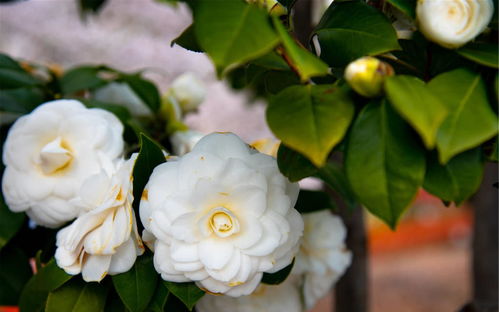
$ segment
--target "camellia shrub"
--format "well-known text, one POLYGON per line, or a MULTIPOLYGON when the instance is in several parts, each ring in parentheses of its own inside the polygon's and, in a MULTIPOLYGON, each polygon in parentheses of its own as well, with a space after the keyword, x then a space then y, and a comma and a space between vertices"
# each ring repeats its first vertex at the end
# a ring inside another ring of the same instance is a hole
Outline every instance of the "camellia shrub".
MULTIPOLYGON (((193 23, 171 43, 209 56, 220 79, 227 79, 235 89, 246 89, 267 102, 266 121, 279 141, 268 139, 244 143, 235 133, 200 133, 188 128, 182 119, 201 105, 206 94, 202 81, 190 73, 178 77, 164 94, 140 72, 128 74, 106 66, 81 66, 66 70, 20 61, 0 53, 0 101, 2 136, 2 197, 0 213, 0 305, 18 305, 21 311, 203 311, 303 311, 310 308, 339 280, 353 259, 345 244, 347 232, 341 218, 333 214, 337 206, 358 209, 362 206, 393 229, 421 187, 446 203, 460 204, 474 194, 481 183, 485 161, 497 162, 498 100, 497 12, 492 0, 439 0, 333 1, 302 44, 296 38, 303 25, 295 21, 295 1, 185 0, 192 11, 193 23), (299 189, 298 181, 308 177, 320 178, 335 194, 299 189)), ((97 10, 103 1, 80 1, 83 10, 97 10)))

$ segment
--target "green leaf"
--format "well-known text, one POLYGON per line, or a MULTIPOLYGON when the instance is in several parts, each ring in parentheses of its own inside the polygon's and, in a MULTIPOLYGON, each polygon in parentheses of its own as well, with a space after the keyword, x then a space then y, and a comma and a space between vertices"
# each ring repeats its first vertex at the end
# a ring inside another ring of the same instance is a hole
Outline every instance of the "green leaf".
POLYGON ((23 287, 32 275, 31 268, 29 264, 29 259, 23 251, 12 245, 3 249, 0 253, 0 306, 5 305, 9 305, 13 306, 18 304, 18 300, 23 287))
POLYGON ((291 272, 294 265, 294 258, 293 261, 289 265, 275 273, 264 273, 261 282, 265 284, 276 285, 280 284, 285 281, 291 272))
POLYGON ((332 190, 338 194, 347 206, 348 208, 353 209, 357 205, 357 201, 346 176, 345 169, 338 164, 334 162, 327 162, 325 166, 321 168, 318 173, 318 177, 324 181, 332 190))
POLYGON ((354 106, 351 99, 345 91, 330 85, 309 85, 305 86, 293 86, 284 90, 272 98, 266 112, 267 121, 272 131, 284 144, 306 156, 314 165, 319 167, 324 164, 330 151, 344 136, 353 117, 354 111, 354 106))
POLYGON ((435 146, 437 137, 437 132, 448 113, 447 108, 441 101, 437 95, 432 93, 428 87, 424 83, 424 82, 413 76, 394 76, 387 79, 385 85, 385 89, 390 102, 398 112, 420 135, 427 148, 431 149, 435 146))
POLYGON ((23 69, 1 68, 0 66, 0 83, 1 89, 9 89, 25 87, 30 87, 40 85, 41 81, 35 78, 28 73, 23 69))
POLYGON ((90 12, 95 13, 97 13, 102 7, 105 4, 106 0, 79 0, 79 2, 80 10, 84 13, 90 12))
POLYGON ((23 71, 23 69, 19 64, 19 63, 7 55, 2 53, 0 53, 0 68, 10 69, 19 71, 23 71))
POLYGON ((49 293, 61 286, 74 276, 69 275, 57 266, 56 262, 53 259, 45 265, 43 268, 28 281, 24 287, 20 297, 19 307, 21 312, 32 312, 43 311, 49 293))
POLYGON ((138 212, 138 208, 142 194, 144 188, 148 181, 151 174, 156 166, 166 161, 162 147, 157 143, 142 133, 140 135, 140 144, 141 148, 133 169, 133 194, 135 199, 133 203, 135 211, 138 212))
POLYGON ((336 208, 330 197, 327 193, 320 191, 300 190, 296 205, 295 204, 295 209, 302 214, 305 213, 309 213, 327 209, 332 210, 336 208))
POLYGON ((293 40, 277 17, 274 17, 273 20, 276 30, 282 41, 286 55, 291 64, 299 75, 302 81, 306 81, 315 76, 323 76, 329 74, 329 69, 328 65, 293 40))
POLYGON ((108 111, 112 113, 124 124, 126 124, 129 119, 131 119, 131 114, 127 108, 121 105, 105 102, 100 101, 92 99, 77 99, 84 103, 87 107, 92 108, 100 108, 108 111))
POLYGON ((389 3, 401 11, 405 14, 413 19, 417 18, 416 17, 416 8, 417 0, 387 0, 389 3))
POLYGON ((299 153, 289 148, 283 144, 280 144, 277 154, 277 163, 280 171, 284 175, 292 182, 296 182, 304 178, 314 175, 318 170, 309 160, 299 153))
POLYGON ((163 312, 164 310, 165 305, 169 296, 169 291, 165 284, 161 281, 159 281, 156 287, 156 290, 154 295, 151 300, 148 308, 147 311, 159 312, 163 312))
POLYGON ((192 24, 187 28, 176 38, 171 42, 171 45, 176 44, 188 50, 196 52, 203 52, 203 51, 199 44, 195 33, 193 24, 192 24))
POLYGON ((479 64, 494 68, 499 68, 498 55, 498 49, 497 44, 481 43, 470 43, 465 46, 455 51, 462 56, 479 64))
POLYGON ((4 201, 3 192, 0 196, 0 251, 20 229, 25 219, 25 213, 15 213, 9 210, 7 206, 4 201))
POLYGON ((276 70, 287 71, 290 69, 288 65, 284 59, 274 51, 271 51, 271 52, 264 55, 252 61, 252 64, 254 64, 264 68, 276 70))
POLYGON ((397 39, 396 33, 389 20, 381 12, 361 1, 346 1, 342 2, 334 3, 327 10, 316 29, 315 33, 317 34, 321 50, 320 57, 333 67, 341 67, 345 66, 352 61, 362 56, 379 54, 400 48, 397 39))
POLYGON ((446 165, 441 165, 434 152, 429 158, 428 162, 424 185, 425 190, 445 201, 451 202, 452 201, 459 205, 465 200, 475 193, 481 184, 484 168, 481 149, 477 148, 458 155, 450 160, 446 165))
POLYGON ((60 87, 64 95, 72 94, 79 91, 98 88, 106 84, 106 81, 99 77, 100 67, 84 66, 80 66, 82 67, 77 67, 70 70, 63 75, 59 81, 60 87))
POLYGON ((197 2, 194 13, 195 25, 194 23, 195 34, 201 47, 212 59, 219 74, 231 65, 240 64, 268 53, 277 44, 278 39, 268 20, 268 16, 266 11, 255 6, 247 4, 242 1, 205 1, 197 2))
POLYGON ((79 278, 75 278, 49 294, 46 305, 45 312, 99 312, 99 311, 103 312, 106 300, 108 289, 102 285, 94 282, 88 283, 79 278))
POLYGON ((381 219, 394 229, 400 216, 414 198, 423 181, 425 172, 425 159, 424 150, 417 144, 408 125, 401 120, 386 102, 382 100, 381 104, 373 102, 363 109, 356 120, 350 133, 346 150, 345 169, 349 183, 358 200, 372 213, 381 219))
POLYGON ((496 135, 498 130, 497 126, 498 122, 497 117, 491 108, 488 102, 485 86, 479 74, 473 73, 464 69, 458 69, 453 71, 442 74, 431 80, 428 85, 433 93, 438 95, 441 100, 447 107, 449 114, 439 129, 437 137, 437 148, 439 152, 439 157, 440 163, 444 164, 455 155, 464 151, 475 147, 486 141, 496 135))
POLYGON ((160 96, 158 90, 154 84, 148 80, 142 78, 138 75, 122 75, 121 80, 129 85, 129 86, 136 94, 153 112, 157 112, 160 106, 160 96))
POLYGON ((125 305, 131 312, 136 312, 145 311, 155 292, 157 284, 158 276, 153 264, 153 257, 147 255, 138 258, 131 270, 121 274, 115 275, 112 277, 113 283, 118 294, 125 305))
POLYGON ((3 90, 0 93, 0 111, 25 114, 29 113, 39 105, 44 102, 44 96, 42 92, 39 88, 26 87, 24 88, 19 88, 15 89, 3 90))
POLYGON ((204 296, 205 292, 200 289, 193 283, 184 283, 164 282, 164 283, 170 292, 172 294, 183 302, 186 307, 191 311, 194 306, 200 298, 204 296))

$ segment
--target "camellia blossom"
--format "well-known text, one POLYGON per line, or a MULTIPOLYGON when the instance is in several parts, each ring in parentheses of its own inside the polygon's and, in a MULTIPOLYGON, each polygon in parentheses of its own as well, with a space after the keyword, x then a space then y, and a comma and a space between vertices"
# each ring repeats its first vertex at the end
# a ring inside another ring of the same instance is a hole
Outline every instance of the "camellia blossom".
POLYGON ((386 78, 390 76, 394 75, 394 70, 389 64, 381 61, 374 57, 367 56, 358 59, 350 63, 347 67, 344 75, 347 82, 356 92, 365 97, 375 97, 381 95, 383 91, 383 86, 386 78))
POLYGON ((109 166, 122 154, 124 143, 122 136, 124 126, 113 114, 97 108, 87 109, 80 102, 73 100, 59 100, 42 104, 31 113, 18 119, 10 129, 3 149, 3 161, 6 167, 3 177, 2 187, 6 202, 10 209, 15 212, 25 211, 30 218, 38 224, 49 227, 57 227, 79 215, 80 211, 73 201, 86 178, 101 171, 103 167, 109 166))
POLYGON ((58 265, 68 273, 73 275, 81 273, 85 281, 100 281, 108 274, 112 275, 128 271, 133 265, 137 256, 142 254, 144 250, 137 228, 135 216, 132 208, 133 196, 132 170, 138 154, 134 154, 130 160, 118 163, 116 172, 108 172, 104 170, 100 173, 89 177, 82 186, 78 203, 84 212, 70 225, 59 231, 57 235, 57 248, 55 256, 58 265))
POLYGON ((299 253, 297 254, 292 273, 296 275, 302 274, 304 278, 303 283, 303 296, 305 300, 305 305, 307 309, 312 308, 318 300, 325 296, 336 282, 344 273, 351 263, 352 256, 351 252, 347 250, 345 245, 346 229, 340 218, 331 214, 327 209, 321 211, 304 214, 303 217, 305 224, 304 234, 299 253))
POLYGON ((494 7, 492 0, 418 0, 416 10, 418 25, 420 30, 428 39, 448 48, 458 48, 473 39, 485 30, 493 15, 494 7))
POLYGON ((154 265, 164 280, 176 282, 196 281, 198 286, 212 293, 220 293, 235 297, 250 294, 258 285, 264 272, 274 273, 290 264, 296 252, 303 229, 303 221, 300 215, 294 208, 299 190, 296 183, 292 184, 279 172, 275 158, 259 153, 247 145, 236 135, 229 133, 213 133, 200 140, 190 153, 162 164, 155 168, 145 188, 140 207, 140 216, 145 228, 144 240, 150 242, 151 235, 156 238, 154 245, 154 265))
POLYGON ((175 155, 180 156, 190 152, 200 139, 206 135, 198 131, 190 130, 180 130, 173 133, 170 138, 172 144, 172 148, 175 155))
POLYGON ((171 95, 178 103, 183 112, 187 112, 191 111, 196 110, 199 106, 204 100, 206 96, 206 90, 204 84, 192 73, 184 73, 174 80, 171 87, 169 91, 171 95))
POLYGON ((251 295, 235 298, 227 296, 217 296, 208 294, 202 297, 196 305, 197 312, 210 312, 214 311, 221 312, 254 312, 258 311, 275 312, 303 312, 303 305, 300 298, 299 286, 295 277, 290 276, 282 283, 278 285, 271 285, 261 284, 251 295))

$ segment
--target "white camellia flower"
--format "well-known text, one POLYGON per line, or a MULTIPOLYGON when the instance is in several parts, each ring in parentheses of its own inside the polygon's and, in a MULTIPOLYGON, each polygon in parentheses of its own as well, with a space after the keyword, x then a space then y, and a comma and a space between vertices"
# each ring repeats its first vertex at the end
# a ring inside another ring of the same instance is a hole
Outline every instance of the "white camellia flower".
POLYGON ((204 100, 206 95, 206 90, 204 84, 192 73, 184 73, 173 81, 170 90, 171 96, 178 102, 183 112, 195 111, 204 100))
POLYGON ((217 296, 208 294, 202 297, 196 305, 197 312, 255 312, 259 311, 272 312, 303 312, 303 306, 300 297, 299 289, 296 277, 290 276, 282 283, 278 285, 269 285, 261 284, 251 295, 235 298, 227 296, 217 296))
POLYGON ((485 30, 493 15, 494 7, 492 0, 418 0, 416 10, 418 25, 421 32, 429 39, 447 48, 458 48, 473 39, 485 30))
POLYGON ((97 108, 89 109, 76 100, 59 100, 42 104, 31 113, 18 119, 10 129, 3 149, 3 161, 6 167, 3 177, 2 187, 6 202, 11 210, 15 212, 26 211, 27 215, 38 224, 49 227, 57 227, 75 218, 80 212, 78 207, 72 203, 84 180, 91 175, 98 173, 104 167, 108 167, 122 154, 124 143, 122 136, 124 126, 113 114, 97 108))
POLYGON ((174 155, 180 156, 185 154, 191 151, 196 144, 201 138, 206 135, 198 131, 190 130, 180 130, 173 133, 170 138, 172 144, 172 148, 174 155))
POLYGON ((293 208, 299 191, 297 184, 291 183, 279 172, 275 158, 260 153, 246 145, 239 137, 230 133, 213 133, 200 140, 190 153, 156 167, 147 184, 140 204, 140 216, 146 230, 144 240, 150 242, 152 234, 156 239, 154 246, 154 265, 164 280, 176 282, 196 281, 198 286, 212 293, 221 293, 234 297, 250 294, 258 285, 264 272, 274 273, 290 264, 296 252, 303 229, 303 222, 299 213, 293 208))
POLYGON ((328 210, 324 210, 316 212, 304 214, 303 217, 305 224, 304 234, 299 253, 297 254, 292 274, 300 274, 304 275, 303 288, 306 309, 311 309, 317 301, 326 295, 334 284, 344 273, 351 263, 352 254, 345 247, 346 229, 340 218, 331 214, 328 210))
POLYGON ((108 274, 112 275, 128 271, 133 265, 137 256, 142 254, 144 250, 141 240, 137 231, 136 219, 132 208, 133 196, 133 184, 132 173, 137 154, 134 154, 130 160, 118 162, 116 172, 108 172, 104 170, 100 173, 89 177, 82 186, 78 203, 84 212, 70 225, 59 231, 57 235, 57 248, 55 256, 58 266, 64 269, 69 274, 75 275, 81 273, 85 281, 100 281, 108 274))

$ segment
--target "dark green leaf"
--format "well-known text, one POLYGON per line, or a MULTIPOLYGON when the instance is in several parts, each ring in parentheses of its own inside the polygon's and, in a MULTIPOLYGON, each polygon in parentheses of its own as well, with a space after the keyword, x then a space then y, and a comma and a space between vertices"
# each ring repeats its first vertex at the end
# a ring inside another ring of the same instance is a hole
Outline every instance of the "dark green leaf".
POLYGON ((0 89, 11 89, 16 88, 29 87, 42 84, 41 82, 22 69, 21 70, 9 68, 0 68, 0 89))
POLYGON ((12 305, 10 306, 18 305, 18 301, 23 287, 32 275, 29 259, 22 250, 12 245, 3 249, 0 253, 0 306, 5 305, 12 305))
POLYGON ((499 68, 498 57, 498 49, 497 44, 481 43, 471 43, 455 51, 462 56, 475 62, 480 64, 494 68, 499 68))
POLYGON ((393 229, 396 225, 400 216, 414 198, 423 181, 425 172, 425 158, 424 151, 417 143, 408 125, 401 120, 386 102, 382 100, 381 104, 373 102, 362 110, 354 124, 349 137, 346 150, 345 169, 349 183, 358 200, 372 213, 384 221, 393 229))
POLYGON ((206 293, 200 289, 193 283, 184 283, 164 282, 166 286, 170 292, 172 294, 183 302, 186 307, 191 311, 194 306, 201 297, 206 293))
POLYGON ((79 278, 75 278, 65 284, 61 287, 49 293, 46 305, 45 312, 103 312, 106 300, 108 289, 102 285, 94 282, 88 283, 79 278))
POLYGON ((85 13, 89 11, 93 13, 97 13, 102 7, 106 1, 107 0, 79 0, 79 2, 80 8, 83 13, 85 13))
POLYGON ((179 45, 184 48, 191 51, 198 52, 203 52, 203 51, 198 42, 195 34, 194 27, 192 24, 187 28, 176 38, 171 42, 172 45, 175 44, 179 45))
POLYGON ((298 212, 303 213, 307 213, 314 212, 322 210, 330 209, 331 210, 335 208, 334 204, 331 200, 330 196, 327 193, 320 191, 300 190, 300 191, 295 208, 298 212))
POLYGON ((107 297, 105 306, 104 311, 107 312, 129 312, 129 311, 125 306, 121 300, 114 287, 109 287, 109 291, 107 297))
POLYGON ((19 63, 7 55, 2 53, 0 53, 0 68, 10 69, 19 71, 23 71, 22 67, 19 64, 19 63))
POLYGON ((158 110, 160 106, 160 96, 158 90, 155 85, 148 80, 144 79, 137 75, 124 75, 121 77, 122 81, 126 82, 129 86, 144 103, 154 112, 158 110))
POLYGON ((345 91, 330 85, 308 85, 306 86, 293 86, 286 89, 272 98, 266 112, 267 121, 274 134, 286 145, 306 156, 314 165, 319 167, 324 164, 329 153, 334 146, 342 140, 354 115, 354 106, 351 99, 345 91))
POLYGON ((0 90, 0 111, 15 113, 25 114, 29 113, 39 105, 44 102, 44 95, 40 89, 36 88, 24 87, 26 88, 21 88, 5 90, 0 90))
POLYGON ((288 65, 281 56, 279 56, 276 52, 272 51, 272 52, 266 54, 261 57, 256 59, 252 61, 253 64, 269 69, 286 71, 290 70, 288 65))
POLYGON ((345 66, 352 61, 362 56, 379 54, 400 48, 397 39, 396 33, 389 20, 381 12, 361 1, 346 1, 342 2, 334 3, 327 10, 316 29, 321 50, 320 57, 333 67, 341 67, 345 66))
POLYGON ((110 103, 100 101, 91 99, 78 99, 82 102, 88 107, 91 108, 100 108, 108 111, 112 113, 124 124, 128 123, 127 122, 131 117, 131 115, 127 108, 121 105, 110 103))
POLYGON ((387 0, 387 2, 388 2, 401 11, 405 14, 413 19, 415 19, 416 15, 416 8, 417 0, 387 0))
POLYGON ((314 175, 318 169, 305 157, 299 153, 287 147, 283 144, 280 144, 277 155, 277 161, 279 169, 283 175, 284 175, 292 182, 296 182, 304 178, 314 175))
POLYGON ((196 9, 194 13, 195 24, 194 25, 196 36, 201 47, 212 59, 219 74, 223 72, 227 67, 236 64, 240 64, 259 57, 269 52, 278 43, 278 38, 271 26, 268 20, 268 16, 266 11, 253 5, 249 5, 241 1, 199 1, 196 5, 196 9))
POLYGON ((160 280, 157 284, 155 293, 151 300, 148 308, 147 311, 159 312, 163 312, 164 310, 165 305, 169 296, 169 291, 165 284, 161 281, 160 280))
POLYGON ((446 105, 443 104, 437 95, 432 93, 428 87, 424 83, 424 82, 413 76, 395 76, 387 79, 385 85, 385 89, 390 102, 402 117, 411 124, 414 129, 419 133, 425 144, 428 149, 432 149, 435 145, 437 137, 437 132, 448 113, 446 105))
POLYGON ((52 260, 29 280, 24 287, 20 297, 19 307, 21 312, 34 312, 43 311, 49 293, 61 286, 74 276, 69 275, 57 266, 55 260, 52 260))
POLYGON ((84 66, 71 69, 62 76, 59 81, 60 87, 62 91, 65 95, 72 94, 79 91, 98 88, 106 84, 106 81, 99 77, 100 67, 84 66))
POLYGON ((293 40, 277 17, 273 18, 275 29, 276 27, 277 32, 280 37, 283 44, 285 53, 291 65, 299 75, 302 81, 306 81, 312 77, 319 76, 323 76, 329 74, 329 69, 328 65, 293 40))
POLYGON ((328 162, 324 167, 320 168, 318 173, 318 177, 324 181, 330 188, 338 194, 347 206, 348 208, 353 209, 357 204, 354 193, 353 192, 346 177, 345 170, 338 164, 334 162, 328 162))
POLYGON ((267 92, 274 95, 280 92, 286 88, 290 86, 300 84, 300 81, 298 77, 294 72, 290 71, 278 71, 272 70, 274 71, 269 71, 265 73, 264 78, 265 88, 267 92))
POLYGON ((498 130, 498 121, 497 117, 491 108, 488 102, 485 86, 479 74, 473 73, 464 69, 458 69, 453 71, 442 74, 431 80, 428 85, 433 93, 438 95, 441 100, 447 107, 449 114, 439 129, 437 137, 437 148, 439 152, 439 161, 444 164, 455 155, 469 149, 477 146, 496 135, 498 130))
POLYGON ((484 165, 481 150, 477 148, 465 152, 454 157, 444 166, 439 163, 434 152, 429 158, 424 184, 424 188, 429 192, 445 201, 453 201, 458 205, 475 193, 480 185, 482 180, 484 165))
POLYGON ((274 273, 264 273, 262 279, 262 283, 273 285, 277 285, 282 283, 283 282, 284 282, 291 272, 292 269, 294 264, 294 258, 292 262, 292 263, 287 266, 279 271, 274 273))
POLYGON ((151 174, 156 166, 166 161, 162 147, 157 143, 142 133, 140 135, 140 144, 141 148, 133 169, 133 194, 135 199, 133 204, 136 212, 138 212, 138 207, 143 190, 148 181, 151 174))
POLYGON ((9 210, 7 206, 4 201, 3 192, 0 196, 0 250, 8 243, 11 238, 15 235, 22 225, 25 218, 25 213, 15 213, 9 210))
POLYGON ((157 284, 158 276, 153 264, 153 257, 147 255, 138 258, 131 270, 121 274, 115 275, 112 277, 113 283, 118 294, 125 305, 131 312, 136 312, 145 311, 155 292, 157 284))

